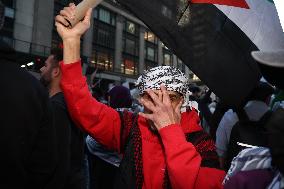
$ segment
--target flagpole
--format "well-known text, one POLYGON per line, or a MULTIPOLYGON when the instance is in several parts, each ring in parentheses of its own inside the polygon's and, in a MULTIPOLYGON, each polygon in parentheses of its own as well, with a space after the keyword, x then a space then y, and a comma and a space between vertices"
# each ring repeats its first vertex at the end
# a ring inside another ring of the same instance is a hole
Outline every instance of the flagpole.
POLYGON ((69 25, 68 27, 72 28, 75 25, 84 18, 84 17, 86 13, 89 8, 93 8, 97 6, 98 4, 102 2, 102 0, 84 0, 76 6, 75 14, 75 18, 71 20, 70 18, 70 20, 66 18, 65 17, 66 21, 70 24, 69 25))

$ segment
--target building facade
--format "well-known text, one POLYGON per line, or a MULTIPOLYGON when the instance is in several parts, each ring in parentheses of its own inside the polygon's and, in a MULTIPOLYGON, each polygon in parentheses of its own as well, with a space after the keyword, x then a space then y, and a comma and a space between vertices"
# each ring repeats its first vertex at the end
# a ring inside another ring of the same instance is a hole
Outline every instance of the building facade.
MULTIPOLYGON (((97 70, 96 80, 107 83, 118 83, 127 81, 133 83, 144 69, 160 65, 169 65, 174 66, 182 70, 189 78, 193 82, 198 82, 199 80, 170 50, 138 19, 130 13, 122 9, 115 1, 105 0, 99 6, 94 9, 92 17, 91 26, 87 33, 82 37, 81 50, 84 72, 87 74, 97 70)), ((5 6, 5 22, 3 30, 0 33, 0 37, 24 57, 22 64, 30 62, 34 63, 31 68, 37 70, 40 68, 52 48, 58 47, 62 44, 54 26, 54 18, 64 6, 69 4, 70 0, 2 0, 5 6)))

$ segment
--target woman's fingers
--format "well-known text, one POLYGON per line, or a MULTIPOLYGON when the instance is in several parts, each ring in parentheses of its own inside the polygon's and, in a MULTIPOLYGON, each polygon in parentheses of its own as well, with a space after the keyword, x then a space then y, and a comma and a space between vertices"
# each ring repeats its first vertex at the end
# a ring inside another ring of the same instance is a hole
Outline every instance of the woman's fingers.
POLYGON ((154 93, 154 91, 149 89, 150 90, 146 90, 146 91, 153 101, 154 105, 158 105, 158 106, 162 105, 162 101, 160 101, 160 96, 159 98, 158 94, 154 93))
POLYGON ((71 9, 73 8, 67 7, 63 7, 65 8, 60 11, 60 15, 61 15, 69 19, 74 19, 75 17, 75 10, 71 9))
POLYGON ((150 100, 146 99, 143 98, 143 96, 140 100, 140 101, 142 104, 144 106, 149 110, 153 112, 155 111, 155 106, 153 102, 149 99, 150 100))
POLYGON ((77 6, 73 3, 69 3, 69 7, 72 7, 70 8, 75 9, 76 7, 77 6))
POLYGON ((57 15, 55 18, 55 20, 56 22, 61 24, 66 27, 70 26, 69 25, 68 21, 62 16, 61 15, 57 15))
POLYGON ((166 85, 161 84, 161 86, 160 86, 163 96, 163 103, 165 103, 167 105, 171 104, 170 97, 169 99, 169 94, 165 86, 166 85))

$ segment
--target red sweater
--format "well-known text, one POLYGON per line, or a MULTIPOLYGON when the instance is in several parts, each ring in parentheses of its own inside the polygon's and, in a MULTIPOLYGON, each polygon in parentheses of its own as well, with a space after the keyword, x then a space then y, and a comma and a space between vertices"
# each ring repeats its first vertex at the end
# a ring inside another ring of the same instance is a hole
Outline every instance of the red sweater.
MULTIPOLYGON (((146 121, 143 117, 138 117, 138 125, 141 132, 142 142, 142 150, 143 170, 144 178, 143 189, 162 189, 163 180, 165 168, 167 167, 169 178, 173 189, 206 189, 212 188, 217 189, 222 188, 222 181, 225 175, 224 171, 212 168, 201 167, 201 157, 193 145, 186 140, 185 133, 201 130, 198 124, 199 119, 197 114, 192 111, 189 116, 182 115, 181 125, 175 124, 167 126, 159 130, 160 140, 159 137, 151 132, 146 121)), ((74 121, 99 142, 110 149, 120 151, 120 138, 121 122, 119 114, 117 111, 99 102, 94 99, 88 89, 86 78, 82 76, 81 61, 75 63, 66 65, 61 62, 62 76, 61 85, 68 107, 70 113, 74 121)))

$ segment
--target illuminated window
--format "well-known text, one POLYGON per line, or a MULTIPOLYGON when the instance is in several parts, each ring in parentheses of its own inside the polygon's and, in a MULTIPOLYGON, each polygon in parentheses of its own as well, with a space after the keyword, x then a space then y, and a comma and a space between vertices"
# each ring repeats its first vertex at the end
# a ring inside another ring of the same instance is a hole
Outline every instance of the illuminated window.
POLYGON ((133 75, 134 73, 134 69, 135 65, 134 61, 126 59, 124 60, 125 74, 133 75))
POLYGON ((146 33, 145 31, 144 38, 145 40, 149 42, 157 44, 158 41, 156 36, 154 35, 155 34, 149 31, 147 31, 146 33))
POLYGON ((113 57, 110 53, 106 52, 102 52, 98 50, 94 50, 93 53, 93 55, 91 59, 91 64, 95 67, 101 70, 110 71, 114 70, 113 69, 113 57))
POLYGON ((124 57, 123 60, 123 62, 121 66, 121 72, 128 75, 137 75, 138 68, 137 67, 138 64, 136 63, 138 62, 137 59, 132 59, 132 57, 124 57))

